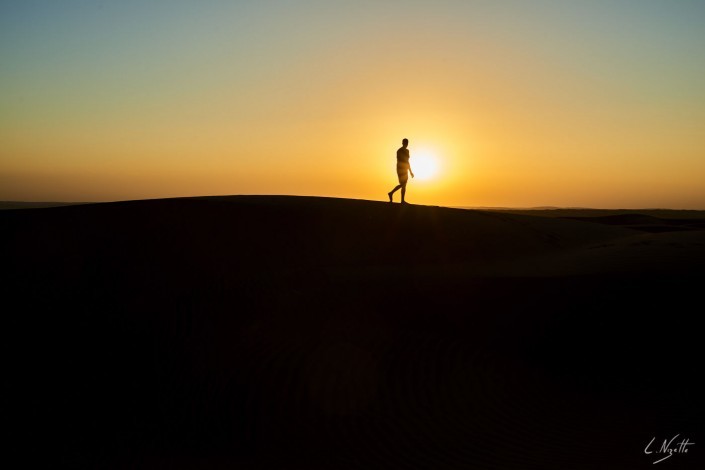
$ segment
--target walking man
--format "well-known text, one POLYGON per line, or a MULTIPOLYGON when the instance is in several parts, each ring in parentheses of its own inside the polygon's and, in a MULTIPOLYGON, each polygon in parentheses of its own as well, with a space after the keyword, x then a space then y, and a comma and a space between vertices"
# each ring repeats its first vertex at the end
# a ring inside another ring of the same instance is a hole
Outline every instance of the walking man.
POLYGON ((397 172, 399 184, 390 192, 388 194, 390 204, 393 199, 393 195, 397 190, 401 189, 401 203, 406 204, 405 198, 406 190, 406 185, 408 181, 408 175, 411 174, 412 179, 415 175, 411 169, 409 161, 408 139, 404 138, 402 142, 403 145, 397 151, 397 172))

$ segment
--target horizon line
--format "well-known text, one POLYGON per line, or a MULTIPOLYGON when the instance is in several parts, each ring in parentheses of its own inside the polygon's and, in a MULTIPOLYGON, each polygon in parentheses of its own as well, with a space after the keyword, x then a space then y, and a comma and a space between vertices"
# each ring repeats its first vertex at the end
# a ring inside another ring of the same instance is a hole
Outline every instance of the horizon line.
MULTIPOLYGON (((349 200, 356 200, 374 202, 388 202, 383 200, 379 200, 326 196, 279 194, 230 194, 224 195, 178 196, 135 199, 120 199, 104 201, 37 201, 15 200, 0 200, 0 210, 14 209, 4 205, 14 205, 38 208, 57 206, 127 202, 174 199, 190 199, 214 197, 309 197, 349 200)), ((690 209, 663 207, 640 207, 636 208, 630 207, 611 208, 597 207, 567 206, 555 206, 551 205, 537 206, 489 206, 455 205, 444 206, 431 204, 417 204, 459 209, 478 210, 524 210, 529 211, 552 210, 596 210, 619 211, 660 211, 690 211, 694 212, 705 211, 705 209, 690 209)), ((18 209, 22 207, 14 207, 18 209)))

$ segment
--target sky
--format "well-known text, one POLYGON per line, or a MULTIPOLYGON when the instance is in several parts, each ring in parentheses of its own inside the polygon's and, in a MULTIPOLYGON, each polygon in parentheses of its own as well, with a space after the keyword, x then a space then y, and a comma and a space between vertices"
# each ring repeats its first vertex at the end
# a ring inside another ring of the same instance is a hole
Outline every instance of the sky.
POLYGON ((459 0, 405 1, 271 0, 245 1, 125 0, 0 0, 0 200, 49 201, 97 201, 228 194, 292 194, 383 200, 396 183, 396 149, 408 137, 412 169, 418 164, 406 196, 411 203, 452 206, 651 208, 705 209, 705 2, 698 0, 459 0))

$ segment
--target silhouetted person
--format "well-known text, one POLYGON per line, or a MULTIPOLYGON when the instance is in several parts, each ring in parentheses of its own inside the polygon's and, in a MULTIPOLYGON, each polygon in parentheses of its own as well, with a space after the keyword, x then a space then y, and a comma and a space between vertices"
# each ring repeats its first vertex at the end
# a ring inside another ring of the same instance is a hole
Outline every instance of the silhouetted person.
POLYGON ((414 175, 411 169, 409 161, 410 157, 408 147, 408 139, 404 138, 402 142, 403 146, 397 150, 397 172, 399 184, 390 192, 388 193, 390 204, 393 200, 393 195, 397 190, 401 189, 401 203, 405 204, 406 185, 408 180, 408 175, 410 172, 412 179, 414 175))

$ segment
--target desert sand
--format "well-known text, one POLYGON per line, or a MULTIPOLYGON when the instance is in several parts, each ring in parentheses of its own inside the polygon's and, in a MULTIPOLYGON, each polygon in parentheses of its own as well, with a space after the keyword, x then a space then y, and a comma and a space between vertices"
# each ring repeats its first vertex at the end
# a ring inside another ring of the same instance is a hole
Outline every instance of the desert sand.
POLYGON ((703 468, 705 389, 702 383, 702 291, 705 279, 705 228, 701 212, 664 218, 650 213, 537 214, 455 209, 329 198, 277 196, 227 196, 118 202, 0 212, 5 360, 13 442, 29 462, 38 458, 59 466, 124 468, 479 469, 654 468, 644 449, 653 436, 659 441, 679 433, 697 444, 689 451, 660 464, 672 468, 703 468))

